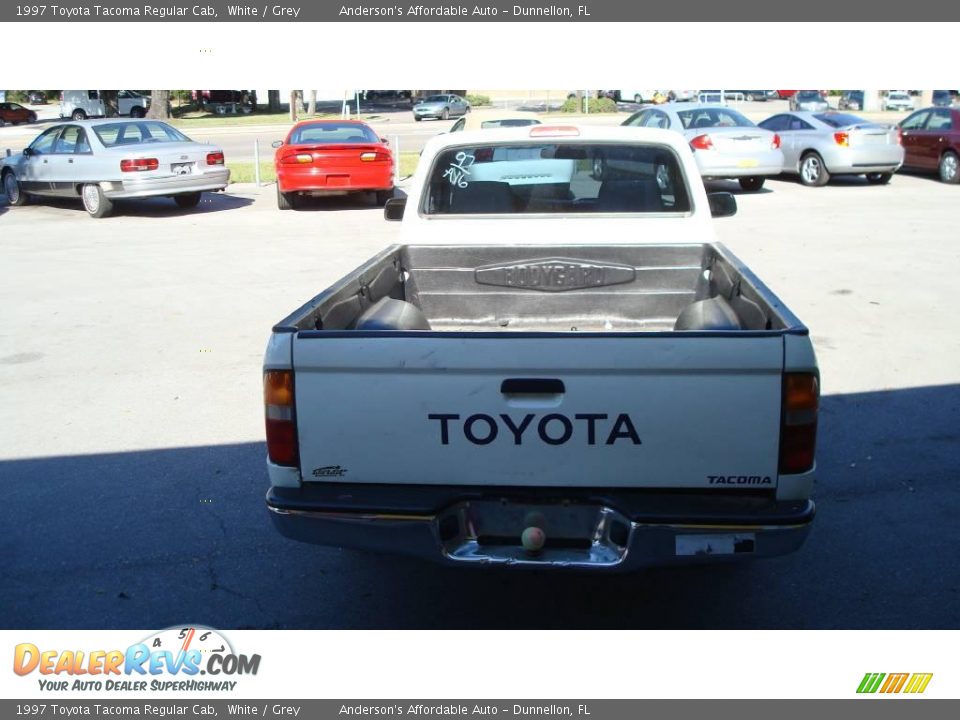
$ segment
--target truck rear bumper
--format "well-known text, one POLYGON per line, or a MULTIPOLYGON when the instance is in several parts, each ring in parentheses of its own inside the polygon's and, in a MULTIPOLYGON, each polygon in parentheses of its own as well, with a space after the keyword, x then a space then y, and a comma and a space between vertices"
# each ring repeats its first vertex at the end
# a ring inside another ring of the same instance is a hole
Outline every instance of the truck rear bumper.
POLYGON ((454 565, 545 567, 623 572, 651 566, 689 564, 778 556, 797 550, 805 540, 815 513, 813 501, 778 501, 758 493, 732 494, 609 490, 538 489, 534 495, 529 488, 445 488, 418 486, 315 485, 298 488, 271 488, 266 500, 274 526, 286 537, 305 542, 393 554, 403 554, 454 565), (538 552, 523 548, 520 535, 529 527, 542 528, 547 542, 538 552))

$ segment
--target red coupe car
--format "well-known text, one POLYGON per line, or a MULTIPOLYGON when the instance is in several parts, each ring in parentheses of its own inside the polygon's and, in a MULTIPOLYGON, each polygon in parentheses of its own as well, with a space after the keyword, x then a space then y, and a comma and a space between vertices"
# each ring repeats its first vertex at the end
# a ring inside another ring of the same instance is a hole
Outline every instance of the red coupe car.
POLYGON ((902 143, 905 154, 903 168, 921 171, 936 172, 943 182, 955 184, 960 182, 960 110, 947 107, 935 107, 916 111, 901 122, 902 143))
POLYGON ((37 114, 33 111, 15 102, 2 102, 0 106, 0 124, 7 123, 13 124, 26 123, 33 123, 37 122, 37 114))
POLYGON ((291 209, 296 205, 298 198, 305 195, 316 196, 343 195, 356 192, 375 192, 377 204, 384 204, 393 194, 394 157, 390 147, 367 125, 361 121, 338 120, 307 120, 295 124, 285 140, 274 143, 278 207, 282 210, 291 209))

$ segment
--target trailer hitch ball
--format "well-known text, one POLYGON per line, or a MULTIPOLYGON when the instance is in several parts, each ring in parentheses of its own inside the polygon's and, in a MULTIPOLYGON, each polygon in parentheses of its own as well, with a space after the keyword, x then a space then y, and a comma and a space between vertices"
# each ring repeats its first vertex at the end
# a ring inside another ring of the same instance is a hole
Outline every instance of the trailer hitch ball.
POLYGON ((546 540, 546 533, 539 527, 533 526, 529 526, 522 532, 521 539, 522 546, 527 553, 535 554, 540 552, 544 547, 546 540))

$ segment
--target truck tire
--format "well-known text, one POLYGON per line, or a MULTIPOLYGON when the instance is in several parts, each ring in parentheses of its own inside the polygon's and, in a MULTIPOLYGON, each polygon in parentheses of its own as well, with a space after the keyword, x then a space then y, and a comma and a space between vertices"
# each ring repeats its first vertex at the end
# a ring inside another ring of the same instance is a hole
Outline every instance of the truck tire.
POLYGON ((820 187, 827 184, 830 178, 830 175, 824 164, 822 157, 816 152, 811 151, 802 156, 800 163, 799 174, 801 183, 809 187, 820 187))
POLYGON ((953 151, 948 151, 941 157, 938 168, 940 180, 945 183, 954 184, 960 183, 960 159, 953 151))
POLYGON ((81 109, 75 109, 71 114, 71 119, 75 121, 79 121, 83 120, 87 118, 87 114, 81 109))
POLYGON ((145 117, 146 111, 142 106, 135 106, 131 108, 130 117, 133 118, 141 118, 145 117))
POLYGON ((761 176, 751 176, 749 177, 745 177, 739 178, 739 184, 743 190, 753 192, 759 191, 764 186, 765 178, 761 176))
POLYGON ((99 219, 105 217, 110 214, 113 208, 113 202, 105 196, 100 186, 94 182, 81 186, 81 196, 83 203, 85 209, 91 217, 99 219))
POLYGON ((277 185, 277 205, 280 210, 289 210, 294 208, 295 204, 295 193, 285 193, 280 191, 279 185, 277 185))
POLYGON ((174 199, 179 208, 187 209, 196 207, 200 202, 202 193, 200 192, 195 192, 191 193, 187 193, 175 195, 174 199))
POLYGON ((6 195, 8 204, 12 206, 24 206, 28 201, 28 195, 23 191, 15 174, 12 170, 3 174, 3 188, 6 195))

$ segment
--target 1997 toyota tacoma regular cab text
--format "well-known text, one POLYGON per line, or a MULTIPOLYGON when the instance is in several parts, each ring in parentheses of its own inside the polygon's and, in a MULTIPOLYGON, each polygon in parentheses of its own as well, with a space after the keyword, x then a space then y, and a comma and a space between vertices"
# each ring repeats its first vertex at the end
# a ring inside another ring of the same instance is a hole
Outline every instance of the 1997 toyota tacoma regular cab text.
POLYGON ((539 126, 447 134, 428 141, 407 197, 388 201, 386 218, 402 220, 400 240, 275 325, 264 363, 270 514, 280 533, 300 541, 414 555, 450 563, 628 570, 652 565, 771 556, 792 552, 804 542, 812 520, 819 376, 808 331, 765 285, 714 237, 711 215, 732 215, 737 205, 729 194, 706 195, 690 150, 677 134, 652 128, 539 126), (592 159, 602 152, 610 169, 601 182, 591 176, 592 159))

